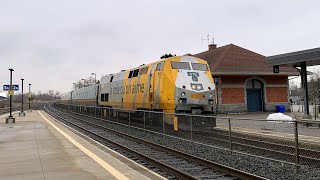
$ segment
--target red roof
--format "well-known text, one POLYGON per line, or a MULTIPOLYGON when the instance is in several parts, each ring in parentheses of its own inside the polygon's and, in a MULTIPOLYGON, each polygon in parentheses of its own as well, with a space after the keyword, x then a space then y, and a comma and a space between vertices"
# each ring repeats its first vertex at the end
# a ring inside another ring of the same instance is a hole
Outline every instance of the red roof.
POLYGON ((251 51, 235 45, 233 43, 228 45, 206 51, 193 55, 194 56, 205 60, 208 62, 212 74, 237 75, 253 74, 260 75, 299 75, 299 72, 295 68, 291 67, 280 67, 280 74, 273 73, 273 67, 267 66, 266 61, 266 57, 257 53, 251 51))

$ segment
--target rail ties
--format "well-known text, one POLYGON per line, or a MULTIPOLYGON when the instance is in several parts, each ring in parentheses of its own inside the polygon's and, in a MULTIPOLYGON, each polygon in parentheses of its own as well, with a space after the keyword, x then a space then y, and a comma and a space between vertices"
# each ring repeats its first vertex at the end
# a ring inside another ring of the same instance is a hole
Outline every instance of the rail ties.
POLYGON ((182 179, 259 179, 263 179, 263 178, 219 164, 184 153, 155 143, 146 141, 124 133, 108 128, 107 125, 97 118, 86 116, 60 109, 56 109, 50 106, 45 106, 45 111, 60 121, 74 128, 104 144, 106 143, 110 145, 115 149, 119 150, 125 154, 131 154, 128 156, 132 157, 143 164, 149 164, 165 172, 165 176, 172 178, 172 174, 175 178, 182 179))

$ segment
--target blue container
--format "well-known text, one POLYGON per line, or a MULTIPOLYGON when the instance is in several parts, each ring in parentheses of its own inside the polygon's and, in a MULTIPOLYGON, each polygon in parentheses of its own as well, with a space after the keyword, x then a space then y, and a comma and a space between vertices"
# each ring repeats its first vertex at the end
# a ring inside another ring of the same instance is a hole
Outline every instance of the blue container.
POLYGON ((285 109, 285 105, 276 105, 276 111, 282 113, 284 113, 286 108, 285 109))

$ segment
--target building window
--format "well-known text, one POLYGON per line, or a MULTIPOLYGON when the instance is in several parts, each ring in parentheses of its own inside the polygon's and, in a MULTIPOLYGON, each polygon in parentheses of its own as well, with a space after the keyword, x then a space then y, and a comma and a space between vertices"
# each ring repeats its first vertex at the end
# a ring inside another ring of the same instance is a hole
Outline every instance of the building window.
POLYGON ((246 85, 246 88, 249 89, 261 89, 262 87, 262 82, 258 80, 254 79, 253 79, 249 81, 248 81, 246 85))

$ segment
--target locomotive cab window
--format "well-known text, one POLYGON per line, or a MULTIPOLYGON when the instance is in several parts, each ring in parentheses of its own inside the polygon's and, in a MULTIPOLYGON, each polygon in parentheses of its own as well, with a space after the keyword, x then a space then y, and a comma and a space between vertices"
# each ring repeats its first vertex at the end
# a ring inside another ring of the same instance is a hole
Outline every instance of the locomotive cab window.
POLYGON ((139 75, 146 74, 148 71, 148 67, 143 67, 145 68, 140 69, 139 75))
POLYGON ((192 65, 193 70, 206 71, 208 71, 208 68, 206 64, 195 63, 191 63, 192 65))
POLYGON ((158 62, 156 69, 156 71, 162 71, 163 67, 163 62, 159 63, 158 62))
POLYGON ((187 62, 171 62, 172 69, 181 69, 190 70, 191 69, 189 63, 187 62))

